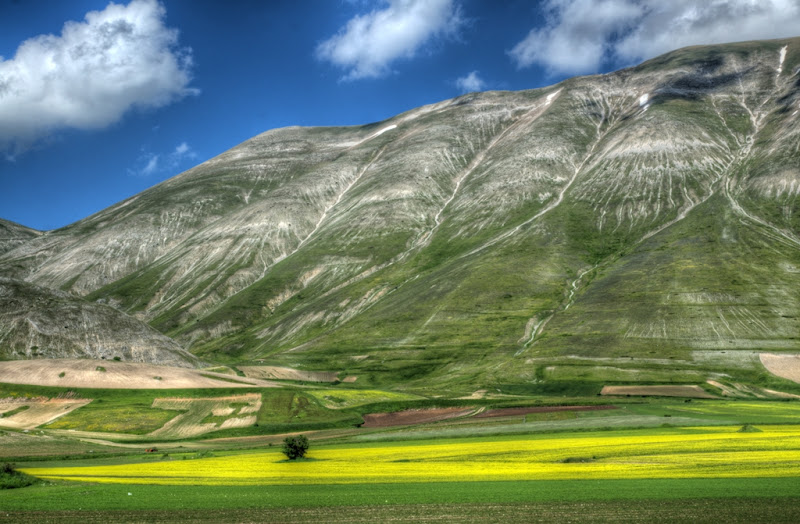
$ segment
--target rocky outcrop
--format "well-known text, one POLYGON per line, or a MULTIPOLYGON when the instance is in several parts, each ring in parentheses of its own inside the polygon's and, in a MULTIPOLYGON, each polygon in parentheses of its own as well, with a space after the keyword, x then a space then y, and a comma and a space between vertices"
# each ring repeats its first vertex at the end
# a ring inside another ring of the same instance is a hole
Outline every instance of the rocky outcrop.
POLYGON ((0 277, 0 358, 8 359, 55 358, 87 358, 142 362, 192 368, 199 363, 198 359, 181 348, 177 343, 143 323, 108 306, 87 302, 83 299, 21 281, 0 277))
POLYGON ((41 232, 7 220, 0 219, 0 255, 22 245, 41 234, 41 232))

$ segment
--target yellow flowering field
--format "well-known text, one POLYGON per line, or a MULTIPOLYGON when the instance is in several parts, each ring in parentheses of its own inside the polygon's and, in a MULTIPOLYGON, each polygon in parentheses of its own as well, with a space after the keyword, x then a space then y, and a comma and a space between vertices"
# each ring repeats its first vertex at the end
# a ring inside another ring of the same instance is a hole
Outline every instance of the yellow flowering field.
POLYGON ((761 427, 762 433, 741 433, 730 427, 715 427, 674 430, 667 429, 636 432, 604 432, 438 442, 432 441, 322 447, 311 447, 307 460, 290 462, 278 451, 189 460, 176 460, 141 464, 81 467, 27 468, 24 472, 44 478, 110 483, 231 485, 320 484, 501 480, 687 478, 800 477, 800 425, 761 427))

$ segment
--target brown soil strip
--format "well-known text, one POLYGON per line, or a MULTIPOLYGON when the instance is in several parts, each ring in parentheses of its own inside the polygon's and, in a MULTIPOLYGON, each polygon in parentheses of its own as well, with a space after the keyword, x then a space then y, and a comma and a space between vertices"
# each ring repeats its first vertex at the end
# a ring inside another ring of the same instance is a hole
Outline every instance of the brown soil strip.
POLYGON ((205 371, 140 363, 85 359, 44 359, 40 360, 0 361, 0 382, 6 383, 87 388, 154 389, 226 388, 249 387, 277 387, 275 383, 262 380, 237 377, 235 384, 229 375, 205 371))
POLYGON ((587 406, 547 406, 529 407, 507 408, 490 409, 476 415, 474 418, 487 418, 524 415, 534 413, 564 412, 571 411, 593 411, 617 409, 617 407, 612 405, 591 405, 587 406))
POLYGON ((713 399, 720 398, 710 394, 697 385, 678 386, 662 385, 657 386, 604 386, 601 391, 601 395, 625 396, 658 396, 677 397, 698 398, 713 399))
POLYGON ((789 380, 800 383, 800 355, 790 354, 782 354, 760 353, 760 358, 761 362, 770 373, 789 380))
POLYGON ((451 408, 441 408, 410 410, 388 413, 376 413, 364 415, 364 424, 361 426, 367 428, 378 427, 386 427, 422 424, 440 421, 470 415, 476 410, 473 408, 449 407, 451 408))

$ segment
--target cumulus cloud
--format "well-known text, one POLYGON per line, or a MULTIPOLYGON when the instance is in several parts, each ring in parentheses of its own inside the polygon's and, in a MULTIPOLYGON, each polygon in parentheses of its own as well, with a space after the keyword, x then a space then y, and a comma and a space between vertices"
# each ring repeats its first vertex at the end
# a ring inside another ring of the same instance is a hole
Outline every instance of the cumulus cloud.
POLYGON ((198 91, 189 87, 192 66, 191 49, 178 47, 178 30, 166 27, 164 23, 165 8, 155 0, 132 0, 127 6, 111 3, 103 10, 88 12, 82 22, 65 22, 60 35, 41 35, 25 41, 19 46, 13 58, 6 60, 0 59, 0 147, 22 149, 52 131, 65 128, 96 129, 105 127, 119 120, 131 107, 159 107, 198 91))
POLYGON ((478 75, 478 71, 473 71, 467 75, 456 80, 456 87, 463 93, 481 91, 486 88, 486 83, 478 75))
POLYGON ((402 58, 411 58, 427 43, 438 37, 455 35, 463 21, 453 0, 388 0, 384 8, 354 17, 334 36, 318 45, 316 49, 316 57, 347 70, 344 80, 381 77, 389 72, 391 63, 402 58))
POLYGON ((690 0, 548 0, 543 7, 546 23, 541 27, 535 28, 508 53, 520 68, 537 64, 543 66, 552 73, 579 73, 596 72, 605 64, 631 64, 683 46, 796 36, 800 25, 800 0, 712 0, 704 3, 690 0))

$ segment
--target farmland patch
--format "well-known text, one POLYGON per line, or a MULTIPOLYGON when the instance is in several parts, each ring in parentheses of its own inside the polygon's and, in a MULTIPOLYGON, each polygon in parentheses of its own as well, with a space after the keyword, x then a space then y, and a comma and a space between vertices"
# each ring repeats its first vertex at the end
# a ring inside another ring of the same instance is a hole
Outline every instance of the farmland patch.
POLYGON ((347 408, 379 402, 418 400, 424 398, 413 394, 376 390, 334 389, 317 389, 315 390, 307 390, 306 393, 320 400, 326 407, 336 409, 347 408))
POLYGON ((9 398, 0 400, 0 426, 18 429, 32 429, 52 421, 71 412, 76 409, 89 403, 92 399, 26 398, 9 398))
POLYGON ((447 408, 417 409, 386 413, 375 413, 363 415, 364 421, 363 427, 386 427, 408 425, 422 424, 440 421, 454 418, 467 416, 476 412, 475 408, 451 407, 447 408))
POLYGON ((276 366, 239 366, 239 369, 244 373, 246 377, 259 379, 282 380, 331 383, 339 381, 339 373, 326 371, 308 371, 276 366))
POLYGON ((24 472, 43 478, 108 483, 177 485, 283 485, 435 482, 597 479, 704 478, 796 478, 800 469, 800 425, 758 426, 761 432, 743 433, 736 427, 661 428, 636 431, 607 431, 576 434, 529 437, 423 441, 312 447, 308 455, 311 460, 290 464, 278 450, 183 461, 78 467, 25 468, 24 472), (566 462, 569 457, 592 457, 590 462, 566 462))
POLYGON ((547 406, 527 407, 505 408, 489 409, 477 414, 474 418, 487 418, 524 415, 528 414, 537 413, 567 412, 590 411, 610 410, 618 408, 612 405, 591 405, 589 406, 547 406))
POLYGON ((261 395, 257 393, 251 394, 211 398, 159 398, 154 400, 153 408, 184 411, 160 428, 150 433, 149 436, 164 438, 187 438, 222 429, 248 427, 256 423, 256 415, 261 407, 261 395))
POLYGON ((712 399, 717 398, 696 385, 654 385, 652 386, 604 386, 601 391, 601 395, 616 396, 659 396, 676 397, 699 398, 712 399))

